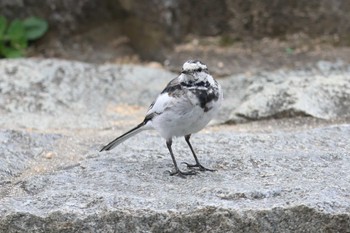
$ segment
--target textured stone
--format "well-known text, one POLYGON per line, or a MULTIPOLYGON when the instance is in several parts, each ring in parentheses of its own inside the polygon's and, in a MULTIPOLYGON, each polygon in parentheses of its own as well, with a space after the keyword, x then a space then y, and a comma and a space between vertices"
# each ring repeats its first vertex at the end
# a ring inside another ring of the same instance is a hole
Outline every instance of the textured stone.
POLYGON ((0 85, 0 111, 4 113, 0 125, 19 127, 23 126, 32 128, 93 127, 105 127, 113 121, 130 121, 130 112, 135 112, 133 117, 141 119, 150 104, 166 84, 176 75, 159 69, 151 69, 138 66, 119 66, 107 65, 99 66, 78 62, 70 62, 62 60, 52 59, 43 60, 37 59, 21 59, 17 60, 0 60, 0 74, 1 78, 0 85))
MULTIPOLYGON (((161 232, 165 229, 169 232, 189 231, 198 232, 221 232, 225 231, 246 232, 318 232, 322 231, 345 232, 350 226, 349 204, 350 180, 348 172, 350 168, 349 144, 350 125, 341 125, 305 130, 233 133, 234 128, 227 126, 203 132, 193 137, 193 144, 202 163, 218 170, 213 173, 207 172, 185 179, 170 176, 166 171, 172 169, 172 163, 164 142, 159 136, 151 132, 140 134, 108 153, 97 153, 101 145, 122 131, 90 132, 86 131, 66 133, 59 137, 48 134, 25 133, 17 132, 1 143, 7 148, 24 146, 19 138, 34 138, 26 143, 27 149, 12 155, 20 160, 23 154, 31 154, 34 150, 53 151, 57 157, 49 160, 43 156, 36 156, 27 159, 27 168, 13 176, 9 174, 0 187, 0 232, 34 232, 39 229, 46 232, 81 232, 86 231, 101 232, 112 231, 161 232), (75 150, 69 151, 57 145, 64 145, 75 150), (44 144, 39 141, 46 138, 49 143, 44 144), (60 163, 66 165, 56 166, 60 163)), ((174 148, 175 154, 179 162, 186 161, 190 163, 193 159, 183 139, 175 141, 174 148)), ((8 132, 1 131, 0 135, 8 135, 8 132)))
POLYGON ((350 116, 350 67, 342 64, 336 64, 325 62, 319 62, 317 67, 296 71, 290 71, 264 72, 249 78, 251 81, 243 81, 246 87, 242 99, 238 94, 237 97, 241 101, 233 111, 230 117, 230 122, 236 122, 250 120, 259 120, 269 118, 291 117, 300 115, 303 116, 310 116, 323 119, 331 119, 350 116))
MULTIPOLYGON (((169 80, 177 75, 160 69, 133 66, 91 65, 83 63, 58 60, 22 59, 18 60, 1 60, 0 68, 0 232, 201 232, 346 232, 350 227, 350 177, 347 173, 350 169, 350 124, 346 121, 332 123, 308 117, 254 122, 244 124, 215 126, 209 127, 192 137, 192 143, 203 165, 216 169, 216 172, 203 172, 185 179, 169 176, 168 170, 174 168, 163 139, 154 131, 146 131, 130 139, 109 152, 99 153, 101 146, 140 121, 148 106, 169 80)), ((246 89, 257 83, 266 83, 269 77, 262 79, 263 75, 250 76, 238 75, 219 80, 224 88, 226 97, 222 112, 216 121, 228 121, 229 112, 247 100, 246 89)), ((306 72, 294 72, 295 83, 301 85, 297 79, 324 82, 324 77, 337 77, 341 67, 321 62, 318 71, 324 70, 323 77, 306 79, 306 72)), ((174 140, 173 149, 178 162, 194 162, 190 152, 183 138, 174 140)), ((279 81, 285 89, 284 78, 278 78, 279 72, 271 73, 272 83, 279 81)), ((289 79, 289 88, 293 88, 294 83, 289 79)), ((181 163, 181 169, 187 169, 181 163)))

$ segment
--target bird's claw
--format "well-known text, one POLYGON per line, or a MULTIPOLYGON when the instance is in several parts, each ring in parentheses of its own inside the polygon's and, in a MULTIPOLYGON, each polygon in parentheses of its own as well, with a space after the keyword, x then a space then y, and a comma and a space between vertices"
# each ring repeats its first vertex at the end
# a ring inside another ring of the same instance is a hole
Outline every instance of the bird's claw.
POLYGON ((194 171, 192 171, 184 172, 178 169, 174 171, 168 171, 171 177, 172 176, 176 175, 182 178, 186 178, 186 176, 195 175, 198 173, 194 171))
POLYGON ((213 172, 217 170, 207 168, 198 163, 194 164, 190 164, 186 162, 182 162, 184 165, 185 163, 188 168, 199 168, 200 171, 209 171, 213 172))

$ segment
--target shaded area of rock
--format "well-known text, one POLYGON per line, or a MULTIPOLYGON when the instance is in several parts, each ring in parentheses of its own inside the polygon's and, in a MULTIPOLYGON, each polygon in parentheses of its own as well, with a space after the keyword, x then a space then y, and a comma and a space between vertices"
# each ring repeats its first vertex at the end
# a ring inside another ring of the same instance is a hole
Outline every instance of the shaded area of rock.
POLYGON ((154 0, 143 2, 132 0, 126 1, 122 0, 116 1, 105 0, 101 1, 91 0, 81 1, 77 4, 67 1, 61 1, 57 0, 39 3, 35 1, 17 1, 5 0, 0 3, 0 8, 4 15, 12 18, 36 15, 47 18, 55 29, 60 31, 60 35, 65 35, 96 26, 97 24, 116 19, 122 22, 129 19, 138 20, 150 26, 149 30, 144 32, 137 40, 140 41, 155 29, 160 30, 163 35, 175 38, 179 40, 189 33, 200 35, 216 35, 224 33, 233 33, 238 36, 256 36, 260 37, 282 35, 298 32, 305 32, 312 35, 336 34, 344 39, 348 38, 349 27, 348 23, 350 4, 344 0, 297 1, 299 2, 278 0, 268 1, 250 1, 238 0, 230 1, 220 0, 215 2, 207 1, 202 2, 179 0, 164 1, 154 0))
POLYGON ((198 210, 184 214, 180 216, 176 213, 159 213, 152 211, 111 211, 106 213, 102 221, 93 216, 82 219, 76 218, 73 224, 67 224, 67 220, 77 217, 76 215, 55 213, 51 214, 46 218, 34 216, 26 216, 22 214, 4 220, 14 225, 12 227, 3 227, 2 229, 7 232, 35 232, 36 230, 23 225, 23 221, 27 221, 46 232, 82 232, 86 231, 101 232, 131 232, 164 232, 164 228, 168 232, 238 232, 267 232, 275 230, 281 232, 316 231, 321 230, 333 232, 346 232, 349 227, 349 216, 345 214, 333 215, 323 214, 305 206, 282 209, 278 207, 271 210, 251 211, 245 211, 233 213, 224 209, 211 207, 198 210), (57 220, 53 222, 47 222, 48 218, 57 220))
MULTIPOLYGON (((98 1, 94 0, 83 0, 78 3, 67 0, 55 0, 40 2, 29 0, 24 1, 2 0, 0 4, 0 10, 2 14, 12 19, 33 16, 38 16, 47 19, 50 25, 49 35, 40 42, 52 46, 59 40, 64 41, 72 49, 80 44, 81 40, 76 43, 68 37, 78 35, 84 38, 88 32, 97 32, 99 27, 103 26, 105 33, 95 33, 95 38, 91 37, 85 39, 95 41, 94 46, 96 51, 101 43, 113 49, 114 38, 104 34, 113 34, 115 38, 127 36, 130 43, 127 45, 134 48, 136 53, 147 59, 155 59, 161 61, 169 48, 177 42, 184 41, 187 35, 206 36, 214 36, 221 35, 225 37, 230 36, 235 40, 244 40, 252 38, 277 37, 283 37, 290 34, 299 33, 305 33, 313 37, 326 35, 334 37, 338 44, 348 45, 350 27, 348 23, 350 17, 348 13, 350 8, 349 2, 345 0, 331 0, 293 1, 275 0, 271 1, 237 0, 202 1, 174 0, 163 1, 157 0, 144 1, 126 0, 115 1, 107 0, 98 1)), ((55 52, 60 52, 58 47, 55 52)), ((112 51, 107 57, 112 56, 112 51)))

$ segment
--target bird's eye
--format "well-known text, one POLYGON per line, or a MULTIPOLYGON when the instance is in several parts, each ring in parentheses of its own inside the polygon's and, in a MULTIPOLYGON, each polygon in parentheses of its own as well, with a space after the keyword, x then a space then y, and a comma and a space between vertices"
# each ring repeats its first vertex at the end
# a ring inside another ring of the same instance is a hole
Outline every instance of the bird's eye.
POLYGON ((197 71, 200 72, 202 71, 202 68, 198 68, 197 71))

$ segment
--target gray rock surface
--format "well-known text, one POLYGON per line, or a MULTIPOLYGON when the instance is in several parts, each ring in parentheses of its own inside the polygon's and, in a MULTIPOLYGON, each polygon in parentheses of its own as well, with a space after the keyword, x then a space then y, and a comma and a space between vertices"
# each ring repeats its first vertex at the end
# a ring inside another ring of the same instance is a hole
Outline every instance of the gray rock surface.
MULTIPOLYGON (((11 155, 20 159, 26 155, 34 155, 26 159, 28 167, 18 174, 2 178, 0 210, 0 232, 34 232, 38 229, 48 232, 109 232, 113 231, 160 232, 164 230, 171 232, 222 232, 226 231, 243 232, 323 232, 346 232, 350 226, 350 177, 348 172, 350 168, 349 144, 350 125, 339 125, 306 130, 263 132, 239 132, 233 127, 221 127, 200 133, 192 139, 202 163, 218 170, 212 174, 207 172, 185 179, 170 176, 165 172, 173 167, 171 161, 163 141, 155 133, 147 132, 139 135, 110 152, 101 154, 97 152, 101 145, 122 131, 83 132, 58 136, 47 134, 25 133, 1 131, 2 143, 6 148, 23 148, 23 137, 32 138, 23 149, 11 155), (47 144, 40 143, 45 138, 47 144), (54 154, 49 158, 48 153, 54 154)), ((190 153, 183 140, 177 140, 174 147, 178 161, 193 161, 190 153)))
MULTIPOLYGON (((146 131, 130 139, 110 152, 98 153, 101 146, 141 120, 148 106, 163 87, 176 74, 157 69, 134 66, 97 66, 76 62, 49 60, 24 59, 20 60, 1 60, 0 68, 0 232, 262 232, 347 232, 350 228, 350 153, 350 124, 346 118, 332 122, 313 118, 300 117, 276 120, 272 119, 235 125, 218 125, 209 127, 193 136, 193 145, 202 163, 217 170, 212 173, 206 172, 184 179, 169 176, 167 171, 172 169, 172 163, 164 142, 154 131, 146 131)), ((267 81, 239 75, 219 80, 225 89, 226 97, 222 113, 215 121, 229 121, 229 114, 247 99, 245 89, 257 83, 263 83, 267 81)), ((174 152, 178 162, 192 162, 193 158, 183 139, 174 141, 174 152)), ((339 69, 329 68, 329 76, 337 77, 339 69)), ((271 77, 278 76, 276 71, 271 77)), ((294 82, 289 81, 290 88, 294 82)))
POLYGON ((50 59, 45 60, 35 59, 19 59, 17 60, 0 60, 0 95, 0 110, 4 117, 0 121, 0 125, 5 126, 37 128, 58 128, 67 127, 71 128, 98 127, 103 128, 111 125, 111 121, 130 121, 132 111, 136 117, 142 117, 152 101, 170 80, 177 75, 158 69, 151 69, 139 66, 117 66, 109 65, 97 66, 84 63, 50 59))
MULTIPOLYGON (((323 119, 331 119, 350 116, 350 67, 341 63, 332 63, 324 62, 318 62, 317 67, 296 71, 288 71, 282 70, 274 72, 262 72, 247 78, 239 76, 240 83, 239 88, 243 88, 243 97, 242 92, 234 93, 228 88, 228 93, 232 93, 232 95, 236 95, 236 105, 230 115, 229 121, 234 122, 238 122, 250 120, 259 120, 269 118, 278 118, 298 116, 310 116, 323 119)), ((231 100, 232 96, 227 97, 231 100)))

